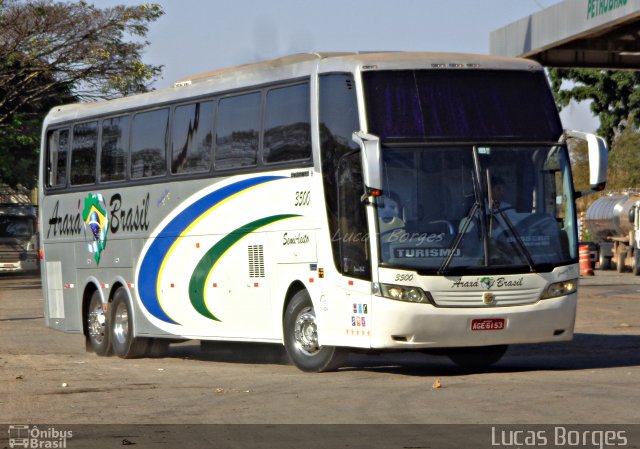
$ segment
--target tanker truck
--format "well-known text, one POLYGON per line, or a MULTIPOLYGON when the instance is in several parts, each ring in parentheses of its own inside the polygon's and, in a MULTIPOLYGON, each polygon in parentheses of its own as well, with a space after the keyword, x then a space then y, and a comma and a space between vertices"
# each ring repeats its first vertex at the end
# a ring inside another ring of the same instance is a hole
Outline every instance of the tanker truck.
POLYGON ((594 242, 598 243, 600 247, 599 256, 600 268, 604 270, 616 268, 619 273, 629 269, 636 275, 640 275, 640 193, 625 193, 604 196, 595 201, 588 209, 585 215, 585 226, 592 236, 594 242))

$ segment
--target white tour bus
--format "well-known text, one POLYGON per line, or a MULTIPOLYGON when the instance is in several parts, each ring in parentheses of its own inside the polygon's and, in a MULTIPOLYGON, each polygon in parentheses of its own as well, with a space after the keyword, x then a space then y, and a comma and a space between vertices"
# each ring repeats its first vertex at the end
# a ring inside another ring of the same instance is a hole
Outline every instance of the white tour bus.
POLYGON ((55 107, 43 124, 40 188, 40 227, 46 324, 54 329, 86 335, 88 349, 131 359, 161 352, 172 339, 283 343, 291 360, 303 371, 328 371, 343 365, 348 349, 433 351, 446 354, 460 366, 477 369, 498 361, 509 344, 562 341, 572 339, 576 309, 578 266, 575 197, 566 140, 570 137, 588 140, 592 189, 605 188, 607 155, 603 141, 591 134, 564 132, 543 69, 532 61, 472 55, 394 52, 390 53, 303 54, 203 74, 154 92, 114 100, 55 107))

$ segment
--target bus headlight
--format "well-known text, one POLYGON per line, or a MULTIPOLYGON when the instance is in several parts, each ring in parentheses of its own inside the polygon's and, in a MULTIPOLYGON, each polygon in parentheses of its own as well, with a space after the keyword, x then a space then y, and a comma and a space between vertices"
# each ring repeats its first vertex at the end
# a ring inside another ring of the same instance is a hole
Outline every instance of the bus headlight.
POLYGON ((431 303, 432 299, 429 294, 418 287, 393 285, 380 283, 375 283, 373 286, 373 291, 374 295, 383 297, 399 301, 418 303, 431 303))
POLYGON ((573 293, 577 291, 578 281, 577 279, 570 280, 554 283, 548 286, 543 293, 541 299, 547 299, 561 296, 565 296, 569 294, 573 293))

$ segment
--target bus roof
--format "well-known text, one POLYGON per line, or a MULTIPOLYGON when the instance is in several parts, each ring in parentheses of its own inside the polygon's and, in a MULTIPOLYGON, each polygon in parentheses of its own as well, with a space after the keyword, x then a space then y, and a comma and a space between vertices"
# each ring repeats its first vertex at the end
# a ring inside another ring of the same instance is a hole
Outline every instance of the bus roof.
POLYGON ((436 70, 461 69, 543 70, 537 62, 523 59, 497 56, 451 53, 415 52, 334 52, 332 53, 304 53, 291 55, 265 61, 215 70, 186 77, 179 80, 170 87, 117 99, 57 106, 52 109, 45 120, 45 125, 116 113, 139 108, 159 106, 165 103, 203 96, 214 93, 230 91, 253 85, 266 84, 280 80, 309 76, 314 72, 371 70, 430 69, 436 70))

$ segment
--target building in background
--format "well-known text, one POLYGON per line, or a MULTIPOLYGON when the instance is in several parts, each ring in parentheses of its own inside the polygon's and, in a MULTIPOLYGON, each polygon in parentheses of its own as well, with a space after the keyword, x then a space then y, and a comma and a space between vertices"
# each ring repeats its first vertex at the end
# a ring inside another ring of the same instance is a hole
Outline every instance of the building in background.
POLYGON ((585 67, 619 69, 640 69, 640 0, 565 0, 536 13, 524 18, 492 32, 490 36, 490 51, 492 55, 514 56, 523 57, 535 60, 548 67, 585 67))

